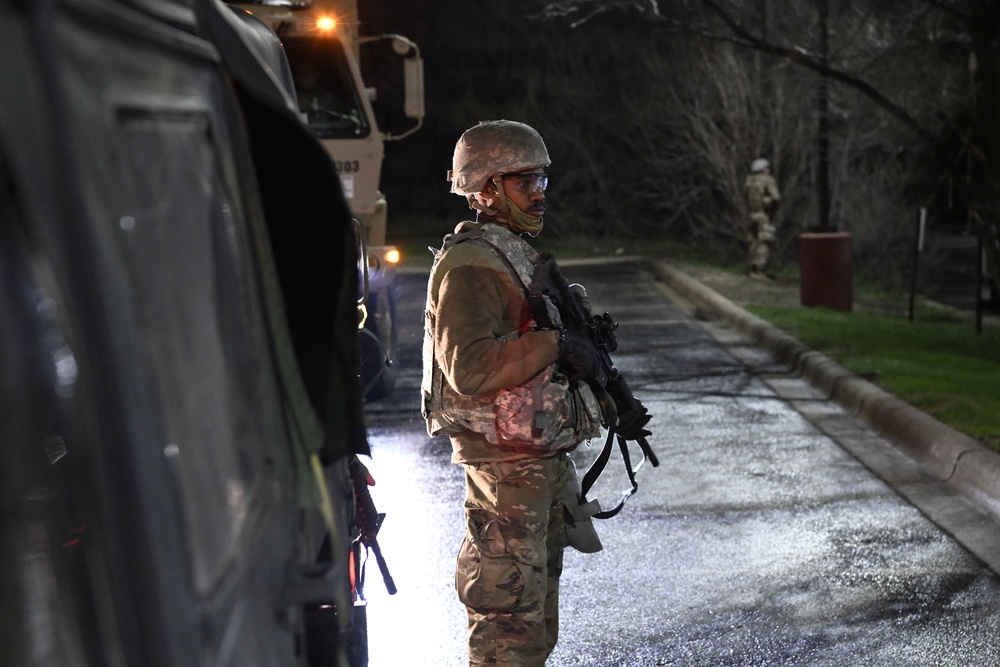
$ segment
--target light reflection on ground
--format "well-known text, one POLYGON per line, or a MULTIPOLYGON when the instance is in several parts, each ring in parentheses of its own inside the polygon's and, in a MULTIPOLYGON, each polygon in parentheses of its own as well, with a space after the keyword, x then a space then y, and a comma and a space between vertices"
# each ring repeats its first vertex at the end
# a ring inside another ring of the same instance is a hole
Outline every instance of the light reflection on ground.
MULTIPOLYGON (((889 446, 796 376, 749 346, 736 357, 688 319, 632 267, 588 267, 588 275, 569 275, 587 284, 596 307, 621 313, 621 348, 614 358, 654 417, 650 442, 662 465, 640 471, 639 491, 620 515, 598 526, 605 550, 596 554, 567 553, 562 584, 560 641, 546 667, 762 666, 857 667, 915 666, 960 667, 1000 663, 1000 582, 995 575, 826 434, 832 432, 872 450, 889 446)), ((378 537, 400 593, 388 597, 373 566, 368 579, 371 667, 465 666, 465 613, 454 592, 454 561, 462 535, 462 468, 451 463, 448 442, 428 439, 419 416, 419 334, 423 281, 404 284, 411 293, 401 298, 408 324, 400 388, 390 401, 374 407, 372 472, 379 484, 371 490, 378 509, 389 514, 378 537)), ((615 458, 593 494, 608 507, 628 484, 615 458)), ((577 451, 582 468, 600 450, 597 444, 577 451)))
POLYGON ((377 482, 371 490, 378 511, 388 513, 379 535, 379 542, 399 593, 388 596, 372 557, 367 578, 370 667, 422 666, 445 667, 466 665, 465 610, 454 590, 455 559, 462 536, 462 510, 464 483, 460 467, 449 463, 450 451, 428 457, 415 455, 412 449, 421 447, 429 439, 421 432, 381 437, 374 431, 372 442, 374 456, 369 467, 377 482))

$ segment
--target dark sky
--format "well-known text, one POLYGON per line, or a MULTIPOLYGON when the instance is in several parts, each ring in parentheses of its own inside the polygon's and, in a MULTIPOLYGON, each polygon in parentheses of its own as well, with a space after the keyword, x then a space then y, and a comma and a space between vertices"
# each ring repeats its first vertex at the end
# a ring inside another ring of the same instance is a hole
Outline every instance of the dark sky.
MULTIPOLYGON (((528 2, 475 3, 464 0, 360 0, 361 34, 399 33, 419 44, 425 67, 426 116, 423 128, 412 137, 386 145, 386 163, 383 168, 383 186, 389 198, 390 216, 402 207, 412 211, 427 211, 429 215, 449 217, 463 215, 467 207, 461 199, 449 193, 445 175, 450 166, 452 149, 461 132, 481 120, 498 117, 491 109, 501 107, 500 100, 519 93, 518 76, 531 76, 532 51, 522 33, 538 31, 538 24, 522 17, 533 6, 528 2)), ((380 89, 377 107, 398 109, 400 104, 380 89)), ((399 120, 388 118, 385 111, 378 111, 380 123, 390 127, 399 120)), ((398 83, 385 87, 400 89, 398 83)))

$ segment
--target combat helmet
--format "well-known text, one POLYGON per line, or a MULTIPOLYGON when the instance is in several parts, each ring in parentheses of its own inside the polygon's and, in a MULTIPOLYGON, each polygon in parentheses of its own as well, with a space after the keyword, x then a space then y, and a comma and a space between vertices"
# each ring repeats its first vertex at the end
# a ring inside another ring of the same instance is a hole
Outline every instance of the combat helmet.
POLYGON ((514 172, 533 167, 550 165, 550 159, 544 143, 537 131, 522 122, 503 120, 482 122, 466 131, 457 142, 453 157, 453 167, 447 178, 452 182, 451 191, 460 195, 472 195, 483 191, 493 174, 514 172))
POLYGON ((756 158, 751 164, 751 173, 758 173, 763 171, 768 168, 770 165, 768 160, 763 158, 756 158))

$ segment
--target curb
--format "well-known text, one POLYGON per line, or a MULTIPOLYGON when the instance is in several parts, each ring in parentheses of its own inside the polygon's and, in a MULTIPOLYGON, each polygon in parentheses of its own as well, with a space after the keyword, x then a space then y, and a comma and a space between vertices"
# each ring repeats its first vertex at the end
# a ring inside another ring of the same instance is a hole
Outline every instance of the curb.
POLYGON ((822 353, 810 349, 796 339, 736 305, 713 290, 662 262, 646 259, 647 267, 670 287, 681 293, 695 305, 715 315, 771 354, 779 362, 788 364, 808 381, 914 460, 933 478, 948 484, 996 520, 1000 520, 1000 454, 854 374, 822 353))

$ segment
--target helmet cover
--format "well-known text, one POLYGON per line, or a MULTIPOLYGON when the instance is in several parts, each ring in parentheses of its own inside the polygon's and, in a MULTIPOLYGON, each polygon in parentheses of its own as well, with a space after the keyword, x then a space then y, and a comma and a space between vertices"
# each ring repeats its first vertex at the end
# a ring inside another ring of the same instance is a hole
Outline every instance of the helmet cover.
POLYGON ((453 168, 449 175, 452 185, 451 191, 460 195, 470 195, 484 191, 491 176, 495 174, 515 172, 534 167, 545 167, 551 163, 542 137, 530 126, 516 121, 498 120, 482 122, 466 131, 457 142, 453 158, 453 168))

